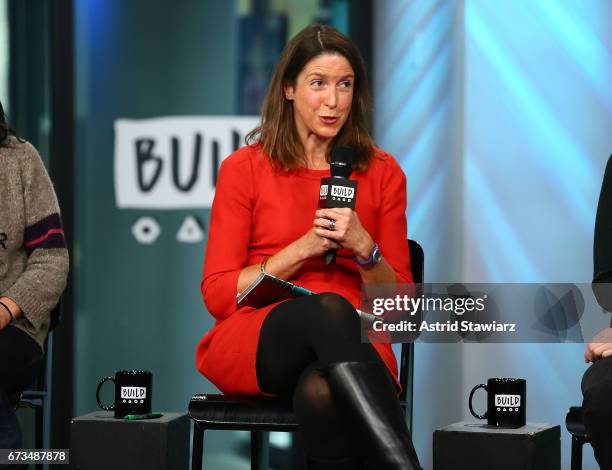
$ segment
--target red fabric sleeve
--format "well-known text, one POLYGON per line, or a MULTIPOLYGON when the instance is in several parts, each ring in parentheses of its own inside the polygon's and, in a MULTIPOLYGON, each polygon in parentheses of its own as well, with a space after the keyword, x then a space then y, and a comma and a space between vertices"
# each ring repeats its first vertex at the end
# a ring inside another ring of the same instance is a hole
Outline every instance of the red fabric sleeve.
POLYGON ((396 274, 396 282, 401 283, 409 283, 413 282, 410 270, 410 262, 408 249, 407 234, 406 208, 407 204, 406 177, 396 160, 390 154, 384 154, 387 159, 383 181, 381 197, 382 201, 379 216, 379 228, 376 240, 386 261, 390 264, 396 274))
POLYGON ((237 280, 240 272, 246 266, 250 233, 253 202, 252 165, 250 152, 242 150, 224 160, 220 168, 212 208, 201 289, 203 299, 209 312, 218 320, 223 320, 236 311, 237 280))

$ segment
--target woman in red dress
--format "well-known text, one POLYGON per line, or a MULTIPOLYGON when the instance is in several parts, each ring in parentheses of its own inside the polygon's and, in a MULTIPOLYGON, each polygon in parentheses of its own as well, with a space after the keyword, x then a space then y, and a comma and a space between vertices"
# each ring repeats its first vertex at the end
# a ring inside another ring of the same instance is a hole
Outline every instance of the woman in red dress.
POLYGON ((331 27, 315 25, 302 30, 287 45, 280 56, 263 108, 261 124, 249 136, 250 144, 231 155, 221 164, 213 206, 201 289, 208 311, 217 319, 215 326, 202 339, 197 350, 197 368, 224 393, 272 395, 292 400, 307 452, 310 469, 351 469, 356 468, 421 469, 397 397, 397 364, 389 343, 362 343, 358 311, 362 283, 412 282, 406 238, 406 185, 404 173, 392 156, 375 147, 366 127, 370 103, 363 61, 353 42, 331 27), (330 176, 330 153, 335 146, 350 147, 354 155, 352 178, 358 181, 358 195, 355 210, 347 208, 317 209, 320 179, 330 176), (237 307, 236 294, 247 288, 262 271, 293 282, 320 294, 274 303, 262 308, 237 307), (329 249, 338 249, 336 262, 327 267, 324 258, 329 249))

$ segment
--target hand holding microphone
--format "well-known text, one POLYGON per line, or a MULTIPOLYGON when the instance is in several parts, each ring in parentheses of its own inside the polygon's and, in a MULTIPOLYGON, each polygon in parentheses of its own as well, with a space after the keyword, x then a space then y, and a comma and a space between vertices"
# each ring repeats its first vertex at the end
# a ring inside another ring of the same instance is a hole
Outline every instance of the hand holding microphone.
MULTIPOLYGON (((332 150, 330 163, 331 177, 321 179, 319 199, 319 210, 315 213, 316 218, 314 222, 315 232, 320 236, 337 242, 344 248, 351 250, 357 258, 368 260, 376 245, 368 233, 360 223, 359 218, 354 210, 356 202, 357 188, 357 181, 349 179, 352 172, 353 153, 352 149, 345 147, 337 147, 332 150)), ((337 249, 329 249, 325 257, 326 265, 330 265, 335 261, 337 249)))
MULTIPOLYGON (((330 169, 331 177, 321 179, 319 198, 319 209, 341 208, 347 208, 354 209, 355 205, 357 188, 357 182, 349 179, 352 172, 353 152, 351 148, 345 147, 334 147, 331 153, 330 169)), ((333 249, 327 251, 325 258, 326 265, 331 265, 335 260, 337 250, 333 249)), ((337 220, 330 216, 326 229, 330 232, 334 232, 337 228, 337 220)), ((325 229, 324 225, 317 225, 315 220, 315 227, 325 229)), ((335 237, 329 236, 328 238, 336 240, 335 237)))
POLYGON ((375 243, 367 231, 363 227, 356 212, 349 208, 333 208, 329 209, 318 209, 315 214, 314 227, 314 232, 320 236, 336 242, 344 248, 353 252, 356 257, 363 259, 367 259, 371 252, 375 243))

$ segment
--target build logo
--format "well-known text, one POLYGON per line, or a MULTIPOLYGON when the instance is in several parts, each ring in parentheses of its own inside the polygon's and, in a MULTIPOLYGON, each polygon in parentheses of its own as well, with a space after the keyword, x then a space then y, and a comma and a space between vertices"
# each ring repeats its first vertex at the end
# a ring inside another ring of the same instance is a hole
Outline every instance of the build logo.
POLYGON ((211 209, 218 173, 222 160, 244 144, 244 136, 258 125, 258 117, 233 116, 205 117, 164 117, 140 120, 119 119, 115 122, 114 179, 116 205, 120 209, 134 209, 149 211, 137 217, 130 229, 133 236, 140 244, 154 244, 165 232, 153 211, 194 209, 194 213, 184 217, 180 225, 169 228, 178 243, 199 243, 205 238, 205 227, 201 215, 202 209, 211 209))

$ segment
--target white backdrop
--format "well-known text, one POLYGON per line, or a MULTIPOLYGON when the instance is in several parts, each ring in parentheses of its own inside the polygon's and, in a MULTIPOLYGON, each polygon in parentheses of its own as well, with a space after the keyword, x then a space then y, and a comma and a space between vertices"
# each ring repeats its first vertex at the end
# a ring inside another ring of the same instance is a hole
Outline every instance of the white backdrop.
MULTIPOLYGON (((386 0, 376 3, 375 59, 376 135, 379 144, 399 158, 408 177, 408 235, 424 245, 427 282, 589 282, 592 275, 592 241, 595 210, 605 164, 612 149, 612 89, 607 84, 612 73, 612 32, 606 24, 612 16, 612 4, 604 0, 588 2, 571 1, 491 2, 482 0, 409 2, 386 0)), ((568 406, 581 404, 580 381, 586 367, 581 356, 585 345, 416 345, 414 440, 426 469, 432 466, 431 445, 433 429, 470 417, 466 401, 471 387, 491 377, 525 377, 528 383, 528 421, 562 424, 562 468, 569 469, 570 438, 563 425, 568 406)), ((590 448, 586 445, 584 469, 596 468, 590 448)))

